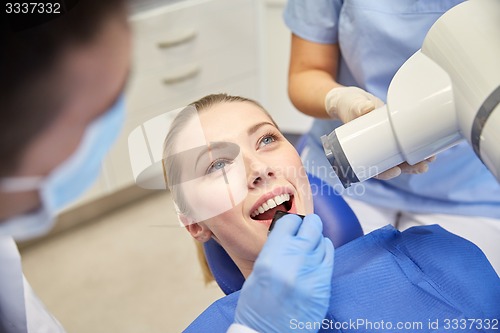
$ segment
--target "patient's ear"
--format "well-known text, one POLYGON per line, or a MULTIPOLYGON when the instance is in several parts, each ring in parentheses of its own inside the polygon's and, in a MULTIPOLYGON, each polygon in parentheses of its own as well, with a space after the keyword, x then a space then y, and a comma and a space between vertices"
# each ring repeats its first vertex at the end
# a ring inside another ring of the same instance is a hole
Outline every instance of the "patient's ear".
POLYGON ((212 237, 212 233, 210 229, 203 222, 195 223, 194 221, 190 221, 187 217, 181 214, 180 213, 179 218, 186 229, 191 235, 194 238, 198 241, 203 243, 204 242, 208 241, 212 237))

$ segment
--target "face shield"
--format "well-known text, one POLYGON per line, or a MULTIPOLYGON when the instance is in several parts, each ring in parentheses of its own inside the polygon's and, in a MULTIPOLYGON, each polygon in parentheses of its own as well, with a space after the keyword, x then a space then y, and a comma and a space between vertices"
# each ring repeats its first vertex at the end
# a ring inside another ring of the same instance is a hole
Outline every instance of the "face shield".
POLYGON ((222 141, 211 141, 196 109, 191 106, 182 111, 178 117, 184 118, 185 122, 174 123, 166 140, 165 155, 163 160, 167 181, 173 197, 178 214, 182 216, 182 225, 200 222, 220 215, 236 207, 246 198, 248 191, 245 163, 239 146, 234 143, 222 141))

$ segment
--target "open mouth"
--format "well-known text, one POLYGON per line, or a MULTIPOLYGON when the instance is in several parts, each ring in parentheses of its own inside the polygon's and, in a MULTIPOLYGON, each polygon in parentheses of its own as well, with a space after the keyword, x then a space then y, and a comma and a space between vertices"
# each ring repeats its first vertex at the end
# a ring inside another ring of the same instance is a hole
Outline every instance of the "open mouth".
POLYGON ((289 194, 284 194, 278 195, 268 200, 251 213, 251 218, 255 220, 262 221, 269 221, 273 218, 275 213, 279 210, 294 213, 291 211, 294 206, 294 196, 289 194))

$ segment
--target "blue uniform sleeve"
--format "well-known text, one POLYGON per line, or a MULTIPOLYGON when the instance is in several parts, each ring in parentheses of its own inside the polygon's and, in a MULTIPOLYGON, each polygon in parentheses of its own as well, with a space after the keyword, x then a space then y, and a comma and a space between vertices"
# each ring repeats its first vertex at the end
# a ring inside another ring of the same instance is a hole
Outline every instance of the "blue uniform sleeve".
POLYGON ((339 17, 343 1, 341 0, 288 0, 287 4, 284 11, 284 20, 291 32, 300 37, 309 41, 324 44, 334 44, 338 43, 338 33, 339 17))

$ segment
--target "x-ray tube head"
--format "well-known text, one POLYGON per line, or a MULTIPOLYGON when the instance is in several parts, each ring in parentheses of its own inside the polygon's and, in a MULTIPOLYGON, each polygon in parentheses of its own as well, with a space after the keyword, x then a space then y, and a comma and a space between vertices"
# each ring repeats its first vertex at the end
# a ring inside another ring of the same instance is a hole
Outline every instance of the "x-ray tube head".
POLYGON ((412 165, 417 163, 455 145, 464 139, 471 145, 478 156, 498 180, 500 180, 500 113, 500 0, 469 0, 450 9, 431 27, 420 50, 407 60, 395 75, 389 86, 386 105, 339 127, 321 138, 326 156, 346 189, 352 183, 364 181, 405 161, 412 165))

